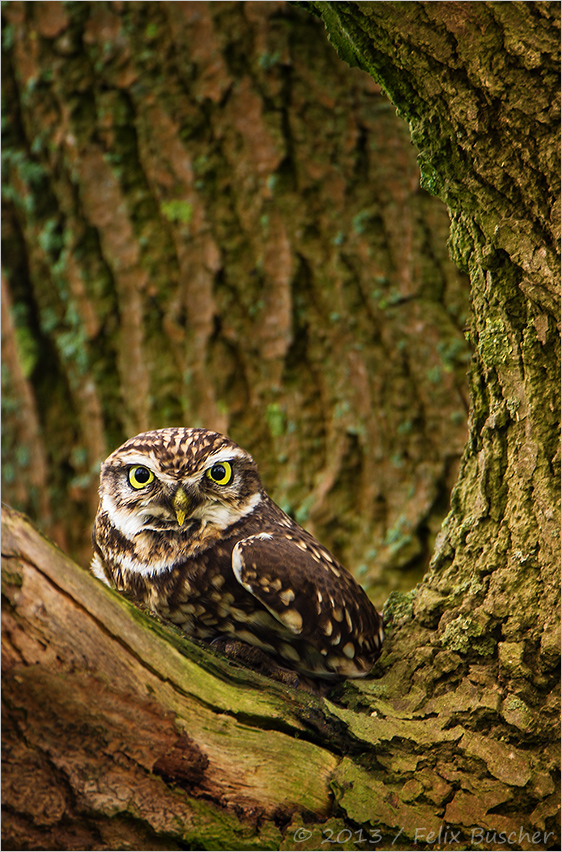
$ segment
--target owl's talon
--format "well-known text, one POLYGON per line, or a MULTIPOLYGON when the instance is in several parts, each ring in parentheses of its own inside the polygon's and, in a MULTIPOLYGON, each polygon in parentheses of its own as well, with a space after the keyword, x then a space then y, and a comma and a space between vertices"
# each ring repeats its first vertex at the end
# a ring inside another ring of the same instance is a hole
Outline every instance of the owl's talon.
POLYGON ((281 666, 267 654, 257 647, 230 637, 218 637, 210 644, 216 647, 230 659, 284 684, 296 688, 301 687, 301 679, 295 670, 281 666), (224 644, 219 641, 223 640, 224 644))

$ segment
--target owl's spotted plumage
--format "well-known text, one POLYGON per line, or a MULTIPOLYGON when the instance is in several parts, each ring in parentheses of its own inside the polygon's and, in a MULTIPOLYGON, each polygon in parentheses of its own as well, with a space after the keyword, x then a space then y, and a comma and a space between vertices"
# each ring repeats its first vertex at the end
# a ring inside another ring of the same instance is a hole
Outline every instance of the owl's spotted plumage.
POLYGON ((218 637, 232 637, 254 645, 303 674, 328 679, 366 676, 378 657, 383 638, 382 619, 356 581, 325 548, 280 509, 265 493, 253 457, 225 436, 203 429, 170 428, 138 434, 120 447, 102 465, 99 507, 94 526, 92 572, 100 579, 197 638, 208 641, 218 637))

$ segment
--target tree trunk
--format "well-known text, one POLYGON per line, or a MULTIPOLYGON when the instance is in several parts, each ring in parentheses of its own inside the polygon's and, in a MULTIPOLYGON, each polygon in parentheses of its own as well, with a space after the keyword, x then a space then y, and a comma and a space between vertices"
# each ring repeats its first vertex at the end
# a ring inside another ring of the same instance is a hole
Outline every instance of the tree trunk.
POLYGON ((3 260, 12 312, 6 324, 4 388, 4 500, 39 521, 43 529, 83 565, 90 558, 90 531, 96 508, 100 461, 125 440, 144 429, 175 425, 204 426, 226 432, 255 456, 269 491, 366 583, 380 606, 392 589, 410 590, 426 571, 435 536, 446 513, 466 436, 468 344, 462 335, 468 307, 468 282, 447 257, 447 210, 419 187, 419 172, 407 129, 371 77, 340 62, 315 17, 284 3, 7 3, 4 8, 5 187, 3 260))
POLYGON ((452 221, 450 244, 455 260, 470 273, 472 301, 471 338, 475 350, 470 377, 471 405, 468 440, 449 515, 440 534, 430 570, 414 594, 395 598, 386 617, 395 619, 377 686, 409 716, 428 722, 447 714, 446 730, 458 725, 454 760, 447 742, 417 753, 411 765, 388 780, 399 796, 406 786, 412 801, 424 801, 427 795, 414 764, 447 780, 442 818, 459 826, 515 831, 519 824, 543 829, 559 811, 558 746, 551 733, 559 730, 559 459, 559 269, 560 184, 559 5, 548 3, 314 3, 306 5, 323 17, 332 40, 344 58, 358 64, 380 82, 410 125, 418 149, 424 185, 448 203, 452 221), (482 779, 475 785, 475 767, 482 779))
MULTIPOLYGON (((469 437, 451 504, 428 574, 413 593, 393 592, 385 608, 389 634, 373 679, 341 685, 324 698, 280 686, 179 638, 105 589, 39 538, 26 521, 9 512, 3 547, 8 562, 5 577, 5 824, 12 848, 325 848, 411 848, 424 843, 449 848, 557 848, 559 681, 558 300, 559 150, 559 5, 548 3, 313 3, 341 56, 372 74, 410 124, 426 186, 447 202, 452 220, 450 244, 456 260, 470 274, 472 299, 469 437)), ((283 89, 267 46, 246 54, 240 16, 252 19, 265 4, 11 4, 8 93, 16 118, 10 132, 48 152, 50 181, 10 149, 11 274, 34 306, 33 321, 14 314, 19 340, 12 382, 27 390, 30 435, 42 435, 35 423, 53 424, 69 398, 82 419, 82 432, 63 418, 56 448, 98 423, 85 457, 92 464, 106 437, 178 414, 165 373, 143 374, 147 353, 182 375, 182 415, 225 427, 258 455, 244 437, 255 436, 258 447, 293 450, 277 466, 281 495, 303 494, 295 480, 310 482, 316 525, 326 497, 335 516, 348 518, 358 493, 357 518, 377 530, 378 476, 391 471, 372 449, 384 430, 370 405, 399 400, 376 385, 382 381, 388 304, 411 330, 425 277, 395 278, 399 295, 371 290, 382 260, 373 250, 382 219, 392 240, 416 239, 408 208, 391 202, 383 215, 368 205, 375 174, 359 171, 361 206, 352 220, 337 170, 321 168, 314 155, 316 107, 333 115, 335 137, 355 128, 352 109, 338 113, 344 82, 327 93, 309 56, 302 64, 311 123, 301 100, 300 135, 280 107, 283 89), (195 27, 187 98, 162 84, 160 63, 186 55, 188 27, 195 27), (44 102, 44 137, 35 136, 37 69, 51 47, 57 58, 45 86, 56 100, 44 102), (121 328, 106 344, 116 355, 122 396, 107 382, 110 366, 100 331, 119 305, 121 328), (216 34, 219 20, 229 33, 228 75, 218 60, 196 66, 216 34), (81 367, 71 335, 72 305, 91 335, 79 338, 89 359, 81 367), (83 100, 70 97, 78 85, 97 94, 95 135, 83 100), (380 343, 381 361, 354 346, 366 328, 380 343), (234 221, 260 262, 252 279, 234 221), (74 46, 81 37, 90 63, 86 78, 74 46), (261 322, 243 328, 244 305, 260 312, 261 322), (220 386, 211 366, 207 385, 205 366, 229 363, 220 386), (288 394, 301 370, 306 374, 291 409, 288 394), (61 289, 58 303, 39 273, 48 273, 61 289), (216 164, 217 149, 230 151, 230 172, 216 164), (293 150, 308 137, 307 169, 293 150), (293 202, 277 201, 272 173, 293 202), (152 264, 156 243, 173 264, 152 264), (49 363, 67 382, 47 384, 49 363), (58 203, 68 218, 46 226, 58 203), (156 51, 136 45, 164 33, 156 51), (260 163, 261 183, 252 180, 248 162, 260 163), (189 162, 178 139, 199 151, 189 162), (93 188, 102 180, 107 191, 102 205, 93 188), (338 486, 335 478, 343 471, 359 474, 338 486), (322 417, 312 398, 320 381, 322 417), (237 289, 237 274, 256 288, 237 289), (313 229, 335 212, 327 231, 313 229), (353 233, 360 250, 346 254, 353 233), (311 468, 321 446, 322 467, 311 468), (310 200, 317 179, 323 191, 310 200)), ((439 457, 443 482, 446 447, 429 451, 427 505, 434 508, 439 457)), ((403 527, 419 552, 420 528, 406 512, 403 527)), ((352 132, 353 163, 372 163, 352 132)), ((271 34, 266 13, 252 33, 271 34)), ((435 301, 430 312, 441 329, 444 317, 435 301)), ((416 385, 409 360, 404 389, 416 385)), ((397 519, 387 547, 401 538, 397 519)), ((48 458, 38 436, 35 459, 48 458)), ((437 441, 447 445, 448 416, 437 441)), ((432 363, 417 349, 423 373, 432 363)))

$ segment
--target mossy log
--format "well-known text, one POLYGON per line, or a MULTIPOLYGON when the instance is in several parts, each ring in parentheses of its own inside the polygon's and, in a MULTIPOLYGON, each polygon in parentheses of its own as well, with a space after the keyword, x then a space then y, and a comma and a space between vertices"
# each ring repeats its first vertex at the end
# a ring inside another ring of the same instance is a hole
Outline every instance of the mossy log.
POLYGON ((277 683, 179 635, 98 582, 34 529, 25 516, 4 507, 2 588, 4 848, 113 849, 313 849, 339 837, 338 848, 357 848, 357 842, 394 843, 402 849, 447 825, 469 839, 473 830, 539 833, 541 841, 532 848, 547 849, 555 834, 545 824, 556 809, 554 785, 545 768, 550 755, 543 753, 541 767, 533 753, 473 732, 466 722, 472 714, 484 716, 498 710, 498 691, 467 680, 454 692, 424 702, 422 690, 405 696, 396 687, 402 678, 392 663, 392 640, 378 678, 339 686, 326 697, 277 683), (534 789, 535 813, 498 817, 493 811, 499 804, 519 800, 525 787, 534 789), (463 771, 455 755, 466 758, 468 771, 463 771))

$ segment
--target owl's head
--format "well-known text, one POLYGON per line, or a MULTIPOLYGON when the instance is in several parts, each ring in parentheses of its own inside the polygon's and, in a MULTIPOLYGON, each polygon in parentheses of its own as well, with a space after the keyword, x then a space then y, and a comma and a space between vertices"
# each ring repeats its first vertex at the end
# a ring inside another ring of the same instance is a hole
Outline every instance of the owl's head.
POLYGON ((102 465, 100 483, 100 511, 107 513, 114 525, 129 539, 140 533, 152 531, 159 533, 187 531, 194 526, 209 525, 218 530, 223 530, 254 510, 262 498, 262 488, 256 466, 251 456, 235 443, 223 435, 200 428, 168 428, 142 433, 130 439, 112 453, 102 465))

